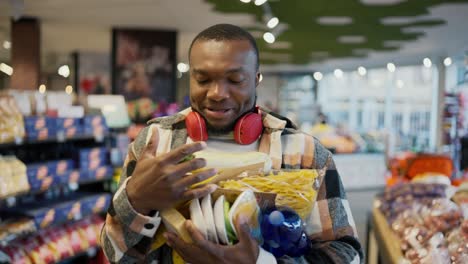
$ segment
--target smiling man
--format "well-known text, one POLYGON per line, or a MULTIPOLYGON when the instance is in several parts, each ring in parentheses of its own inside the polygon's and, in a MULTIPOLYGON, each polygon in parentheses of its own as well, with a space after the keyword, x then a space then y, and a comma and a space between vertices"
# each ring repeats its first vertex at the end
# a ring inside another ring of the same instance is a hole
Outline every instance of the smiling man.
POLYGON ((297 130, 289 120, 276 114, 262 110, 256 106, 256 88, 259 82, 259 53, 254 39, 248 32, 234 25, 220 24, 206 29, 197 35, 193 41, 189 52, 190 64, 190 91, 191 107, 175 115, 151 121, 131 145, 124 166, 119 189, 113 198, 101 237, 104 250, 111 263, 173 263, 173 249, 188 263, 363 263, 362 250, 358 241, 353 219, 342 185, 331 155, 317 140, 297 130), (189 187, 214 175, 216 170, 205 170, 196 174, 188 173, 206 166, 206 160, 199 158, 180 163, 184 157, 204 149, 236 153, 257 151, 267 154, 271 159, 273 169, 289 168, 325 169, 326 173, 320 184, 317 201, 311 214, 306 221, 308 235, 312 242, 307 254, 300 258, 283 257, 278 260, 260 247, 240 222, 235 226, 239 233, 239 242, 234 245, 221 245, 210 242, 187 220, 186 225, 194 243, 189 245, 172 233, 166 233, 167 244, 156 250, 150 248, 161 222, 159 212, 183 201, 205 196, 216 189, 215 185, 210 184, 193 188, 189 187))

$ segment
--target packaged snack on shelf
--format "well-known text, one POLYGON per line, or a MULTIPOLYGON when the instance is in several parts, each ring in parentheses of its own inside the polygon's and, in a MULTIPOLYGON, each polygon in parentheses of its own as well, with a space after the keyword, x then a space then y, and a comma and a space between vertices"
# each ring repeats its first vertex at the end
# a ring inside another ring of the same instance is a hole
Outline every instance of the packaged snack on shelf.
POLYGON ((94 247, 98 245, 97 241, 98 239, 98 234, 95 232, 94 225, 90 218, 87 218, 77 223, 76 224, 79 233, 82 239, 87 241, 89 247, 94 247))
POLYGON ((41 128, 43 129, 27 131, 27 139, 30 140, 34 141, 37 140, 43 140, 47 139, 56 138, 57 136, 57 131, 56 129, 46 128, 41 128))
POLYGON ((98 148, 90 148, 80 149, 79 152, 77 159, 78 159, 79 168, 84 171, 96 169, 97 167, 108 164, 108 149, 104 147, 100 147, 98 148))
POLYGON ((61 175, 65 173, 70 170, 72 170, 74 166, 73 161, 74 160, 69 159, 68 160, 64 160, 52 161, 47 162, 49 170, 52 174, 53 175, 61 175))
POLYGON ((39 180, 32 180, 30 179, 28 180, 32 191, 44 191, 49 189, 49 187, 61 184, 61 179, 58 177, 52 176, 48 176, 44 178, 39 180))
POLYGON ((55 258, 53 254, 50 249, 46 245, 41 242, 37 236, 33 236, 33 237, 26 238, 26 239, 20 242, 20 243, 24 248, 32 262, 36 264, 38 263, 43 264, 51 264, 55 262, 55 258))
POLYGON ((56 130, 56 123, 55 119, 50 117, 32 116, 26 116, 28 117, 24 117, 25 127, 27 132, 38 131, 47 128, 52 130, 56 130))
POLYGON ((111 198, 110 194, 106 193, 101 194, 88 195, 80 199, 81 203, 82 201, 82 211, 83 215, 88 215, 103 212, 105 212, 110 204, 110 200, 111 198))
POLYGON ((39 162, 41 163, 37 163, 27 164, 27 172, 28 180, 32 181, 36 180, 40 180, 43 179, 48 176, 54 176, 55 174, 54 170, 48 170, 52 167, 46 162, 39 162))
MULTIPOLYGON (((1 263, 27 264, 33 264, 29 258, 26 252, 21 246, 17 245, 10 245, 6 247, 0 247, 0 252, 3 252, 7 255, 8 259, 1 263)), ((0 258, 1 262, 2 261, 4 260, 0 258)))
POLYGON ((0 95, 0 143, 4 143, 13 142, 18 138, 23 138, 25 135, 25 129, 24 124, 23 117, 14 98, 12 96, 4 95, 0 95))
POLYGON ((82 127, 82 125, 79 118, 62 118, 60 117, 55 119, 57 129, 60 130, 72 127, 82 127))
POLYGON ((26 218, 12 218, 14 219, 9 219, 5 221, 0 224, 0 241, 10 241, 22 236, 36 232, 36 227, 33 220, 26 218))
POLYGON ((68 224, 64 227, 67 234, 68 240, 74 254, 77 254, 86 250, 89 248, 88 242, 82 239, 77 229, 74 225, 70 225, 68 224))
POLYGON ((0 157, 0 171, 2 172, 0 175, 0 197, 4 197, 15 194, 29 191, 31 187, 30 186, 26 174, 26 166, 19 160, 13 156, 6 156, 4 157, 0 157))
POLYGON ((110 166, 101 166, 96 169, 92 170, 84 171, 81 172, 81 179, 84 180, 98 180, 106 178, 110 178, 113 174, 113 168, 110 166))

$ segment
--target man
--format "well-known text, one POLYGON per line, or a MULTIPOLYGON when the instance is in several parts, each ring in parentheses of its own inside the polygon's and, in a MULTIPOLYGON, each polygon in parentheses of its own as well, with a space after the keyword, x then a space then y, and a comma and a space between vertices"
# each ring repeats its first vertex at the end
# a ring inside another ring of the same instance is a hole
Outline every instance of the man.
POLYGON ((130 146, 129 153, 124 165, 120 188, 114 196, 102 234, 103 249, 111 262, 126 263, 144 262, 152 263, 172 263, 172 248, 187 262, 194 263, 284 263, 359 263, 363 261, 361 248, 358 241, 351 212, 338 174, 334 166, 331 154, 313 138, 296 130, 290 122, 279 116, 262 111, 258 112, 255 106, 256 98, 256 88, 259 82, 259 64, 258 51, 255 41, 251 35, 239 27, 226 24, 219 24, 202 31, 192 42, 189 53, 190 71, 190 93, 191 107, 174 116, 158 119, 150 123, 130 146), (193 175, 188 172, 207 166, 203 158, 180 163, 184 157, 205 148, 231 152, 258 151, 268 154, 271 158, 274 169, 287 168, 308 168, 327 169, 318 193, 318 200, 307 220, 307 233, 312 241, 310 250, 304 257, 295 259, 286 257, 276 260, 250 237, 242 222, 235 227, 239 232, 239 242, 232 246, 218 245, 207 241, 189 220, 186 225, 194 243, 186 244, 174 234, 166 232, 167 244, 155 251, 149 251, 154 235, 160 224, 159 212, 182 201, 202 197, 214 191, 217 187, 211 184, 192 189, 188 187, 214 175, 215 170, 207 170, 193 175), (259 134, 245 140, 245 135, 250 136, 257 128, 255 119, 259 115, 261 128, 259 134), (206 123, 206 133, 201 129, 194 129, 193 114, 196 122, 206 123), (238 131, 238 126, 242 127, 244 121, 253 125, 238 131), (207 141, 192 143, 198 140, 207 141))

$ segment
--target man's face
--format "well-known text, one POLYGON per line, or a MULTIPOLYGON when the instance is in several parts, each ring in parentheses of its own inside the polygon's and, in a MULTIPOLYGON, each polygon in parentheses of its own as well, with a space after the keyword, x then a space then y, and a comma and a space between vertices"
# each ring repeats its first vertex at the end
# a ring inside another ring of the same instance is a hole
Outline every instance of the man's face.
POLYGON ((190 98, 192 108, 198 112, 204 117, 208 124, 209 129, 225 132, 232 130, 235 121, 243 114, 253 108, 255 102, 256 86, 258 85, 259 75, 256 68, 256 55, 249 41, 245 40, 227 40, 223 41, 209 40, 197 40, 192 47, 190 57, 190 98))

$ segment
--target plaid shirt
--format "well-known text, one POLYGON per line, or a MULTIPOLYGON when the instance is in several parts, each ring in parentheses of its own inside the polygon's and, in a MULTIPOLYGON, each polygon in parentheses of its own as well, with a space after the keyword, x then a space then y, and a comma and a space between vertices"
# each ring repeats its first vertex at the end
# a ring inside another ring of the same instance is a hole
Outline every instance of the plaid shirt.
MULTIPOLYGON (((330 152, 326 149, 314 138, 295 129, 294 125, 287 120, 274 114, 262 111, 264 130, 260 140, 258 151, 269 154, 273 162, 273 169, 285 168, 290 169, 319 169, 327 171, 321 180, 316 203, 311 213, 306 220, 306 231, 312 241, 310 250, 306 255, 300 258, 284 257, 277 259, 278 263, 363 263, 363 255, 361 246, 357 238, 357 233, 351 212, 340 177, 336 169, 330 152)), ((156 232, 161 220, 158 213, 152 216, 141 215, 133 209, 128 199, 125 189, 127 181, 132 174, 142 151, 151 138, 158 137, 158 143, 155 147, 156 155, 162 154, 191 141, 187 136, 184 119, 191 110, 187 109, 175 115, 150 121, 149 125, 143 130, 129 147, 129 152, 124 164, 120 182, 120 187, 113 197, 106 219, 106 223, 101 234, 101 240, 104 251, 110 262, 115 263, 173 263, 171 248, 165 245, 157 250, 149 251, 156 232)))

